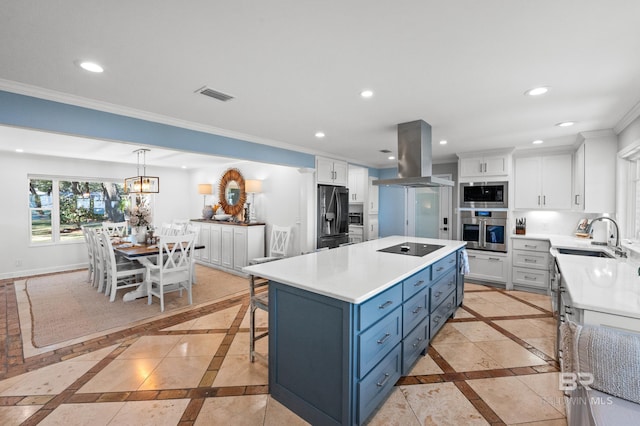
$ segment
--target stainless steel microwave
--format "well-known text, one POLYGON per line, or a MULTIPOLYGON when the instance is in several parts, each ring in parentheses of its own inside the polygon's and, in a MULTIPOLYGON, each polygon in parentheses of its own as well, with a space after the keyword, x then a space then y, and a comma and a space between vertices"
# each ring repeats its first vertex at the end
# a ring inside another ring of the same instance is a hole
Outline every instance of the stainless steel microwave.
POLYGON ((508 182, 503 181, 501 182, 484 182, 462 183, 460 190, 460 208, 479 208, 483 209, 492 208, 508 208, 508 182))

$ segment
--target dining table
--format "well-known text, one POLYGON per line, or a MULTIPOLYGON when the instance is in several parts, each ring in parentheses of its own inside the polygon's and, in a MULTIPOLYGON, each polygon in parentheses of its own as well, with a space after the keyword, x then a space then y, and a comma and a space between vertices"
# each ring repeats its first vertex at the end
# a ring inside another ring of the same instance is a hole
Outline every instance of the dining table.
MULTIPOLYGON (((147 261, 142 260, 150 257, 157 256, 160 251, 158 244, 151 244, 132 242, 125 238, 126 239, 115 239, 112 241, 114 252, 117 256, 123 257, 129 260, 137 260, 144 265, 147 261)), ((141 282, 135 289, 124 294, 123 301, 132 301, 144 297, 148 295, 145 283, 141 282)), ((194 249, 196 250, 205 248, 204 244, 195 244, 194 249)))

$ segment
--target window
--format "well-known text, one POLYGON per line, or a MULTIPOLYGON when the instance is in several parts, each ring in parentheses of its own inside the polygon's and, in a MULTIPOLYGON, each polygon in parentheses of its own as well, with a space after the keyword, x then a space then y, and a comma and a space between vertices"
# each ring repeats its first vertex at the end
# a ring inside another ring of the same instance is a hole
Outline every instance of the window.
POLYGON ((127 200, 122 184, 114 181, 84 181, 61 178, 50 178, 34 177, 29 179, 29 208, 31 236, 31 243, 52 243, 84 240, 80 226, 96 224, 106 221, 119 222, 125 220, 124 216, 127 200))

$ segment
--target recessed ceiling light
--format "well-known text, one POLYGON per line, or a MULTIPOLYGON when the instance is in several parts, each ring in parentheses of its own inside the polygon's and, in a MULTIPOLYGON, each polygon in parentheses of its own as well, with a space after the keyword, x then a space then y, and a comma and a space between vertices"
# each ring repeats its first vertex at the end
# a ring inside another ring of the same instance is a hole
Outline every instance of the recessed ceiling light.
POLYGON ((79 64, 80 67, 88 71, 96 73, 101 73, 105 70, 98 64, 93 62, 85 61, 79 64))
POLYGON ((19 149, 15 149, 15 152, 19 153, 23 153, 24 151, 23 149, 17 148, 19 149))
POLYGON ((549 88, 549 87, 542 86, 540 87, 533 88, 531 89, 526 91, 524 95, 533 96, 537 96, 542 95, 548 92, 549 88))
POLYGON ((556 126, 563 127, 568 127, 574 125, 575 123, 571 121, 566 121, 568 122, 561 122, 556 124, 556 126))
POLYGON ((323 138, 325 137, 325 133, 320 131, 319 131, 315 133, 315 137, 318 138, 323 138))
POLYGON ((535 140, 531 142, 533 143, 531 144, 541 144, 545 142, 542 140, 535 140))
POLYGON ((442 140, 438 143, 440 143, 440 145, 445 145, 447 144, 447 140, 442 140))
POLYGON ((368 89, 367 90, 363 90, 361 93, 361 97, 366 98, 371 98, 373 95, 373 91, 368 89))
POLYGON ((394 160, 395 158, 395 156, 389 156, 388 159, 390 160, 394 160))
POLYGON ((186 165, 182 165, 181 167, 182 169, 186 169, 188 167, 186 165))

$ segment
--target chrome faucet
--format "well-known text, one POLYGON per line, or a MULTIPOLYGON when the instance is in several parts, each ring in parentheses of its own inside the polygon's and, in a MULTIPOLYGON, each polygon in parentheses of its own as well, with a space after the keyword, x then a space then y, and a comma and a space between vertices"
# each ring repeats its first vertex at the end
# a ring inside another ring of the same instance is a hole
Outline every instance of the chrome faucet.
POLYGON ((602 216, 597 218, 593 219, 592 224, 597 221, 599 220, 603 220, 605 219, 611 221, 614 225, 616 232, 616 242, 614 248, 614 252, 616 256, 618 256, 626 258, 627 256, 625 251, 621 248, 620 243, 620 237, 619 228, 617 223, 613 218, 606 216, 602 216))

